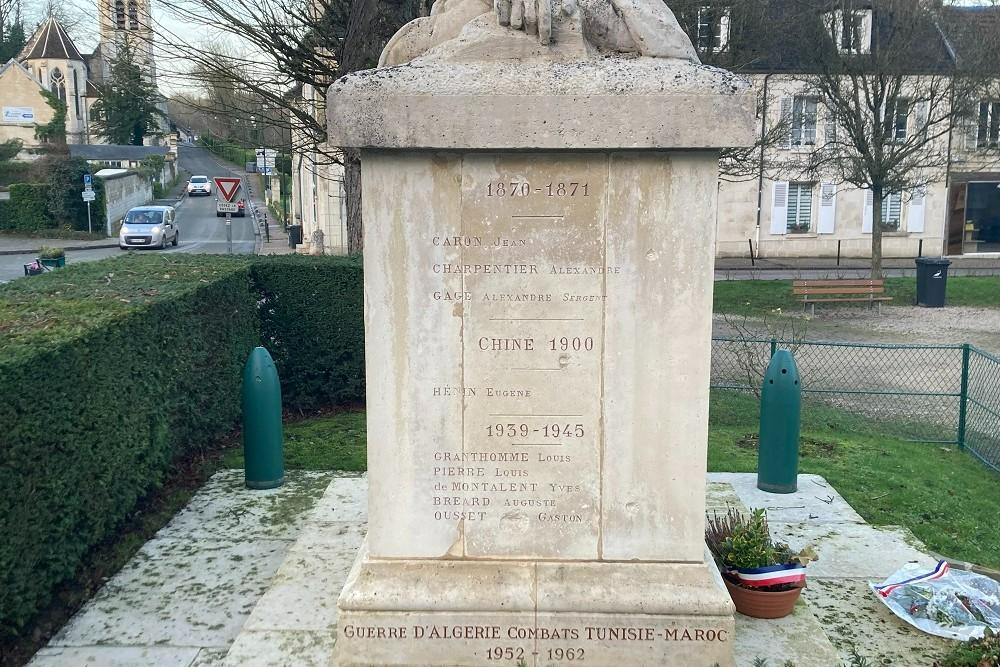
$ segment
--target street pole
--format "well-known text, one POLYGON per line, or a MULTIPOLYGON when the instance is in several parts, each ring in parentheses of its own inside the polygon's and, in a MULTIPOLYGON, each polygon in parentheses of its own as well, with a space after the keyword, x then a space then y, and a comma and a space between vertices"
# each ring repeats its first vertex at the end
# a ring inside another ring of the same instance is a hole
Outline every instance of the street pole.
POLYGON ((233 254, 232 237, 232 215, 229 211, 226 214, 226 230, 227 250, 228 254, 233 254))
POLYGON ((88 200, 86 203, 87 204, 88 222, 88 233, 92 234, 91 211, 91 204, 88 200))

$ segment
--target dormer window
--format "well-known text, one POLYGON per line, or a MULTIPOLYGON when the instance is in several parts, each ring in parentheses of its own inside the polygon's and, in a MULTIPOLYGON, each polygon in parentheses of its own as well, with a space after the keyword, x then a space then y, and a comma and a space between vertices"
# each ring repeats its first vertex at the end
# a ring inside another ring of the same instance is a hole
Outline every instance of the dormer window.
POLYGON ((865 54, 870 52, 872 31, 872 10, 861 10, 845 9, 833 11, 829 16, 829 23, 831 34, 839 52, 849 54, 865 54))
POLYGON ((730 15, 730 7, 705 5, 697 7, 696 38, 696 46, 699 52, 706 53, 716 52, 724 50, 728 43, 730 15))

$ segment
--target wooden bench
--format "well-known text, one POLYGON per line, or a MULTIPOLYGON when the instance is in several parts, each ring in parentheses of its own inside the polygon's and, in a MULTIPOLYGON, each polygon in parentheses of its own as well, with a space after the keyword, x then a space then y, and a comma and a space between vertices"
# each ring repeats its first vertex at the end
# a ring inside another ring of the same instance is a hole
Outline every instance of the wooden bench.
POLYGON ((884 279, 833 279, 831 280, 793 280, 793 294, 801 297, 804 307, 809 304, 815 316, 815 303, 844 302, 868 302, 869 308, 876 303, 881 314, 881 302, 886 301, 891 301, 893 297, 885 296, 884 279))

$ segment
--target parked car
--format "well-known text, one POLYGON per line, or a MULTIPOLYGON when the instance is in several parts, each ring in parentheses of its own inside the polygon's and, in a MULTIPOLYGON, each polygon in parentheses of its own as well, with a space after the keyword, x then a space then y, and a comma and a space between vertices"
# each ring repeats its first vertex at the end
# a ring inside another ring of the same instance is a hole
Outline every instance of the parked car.
POLYGON ((192 196, 197 195, 211 195, 212 191, 212 184, 210 179, 204 175, 196 175, 191 177, 187 184, 187 193, 192 196))
POLYGON ((119 247, 123 250, 131 248, 165 248, 168 243, 176 247, 179 242, 179 233, 175 217, 176 213, 174 208, 170 206, 143 206, 130 209, 123 219, 119 235, 119 247))

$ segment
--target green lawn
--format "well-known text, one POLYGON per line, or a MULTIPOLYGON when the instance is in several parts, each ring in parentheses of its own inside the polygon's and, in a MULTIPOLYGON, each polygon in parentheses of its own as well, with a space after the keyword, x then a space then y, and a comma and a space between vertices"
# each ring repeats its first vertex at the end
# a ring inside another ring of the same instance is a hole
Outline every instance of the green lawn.
MULTIPOLYGON (((720 281, 715 283, 714 311, 718 313, 744 314, 754 316, 772 314, 779 309, 783 312, 801 311, 803 306, 791 293, 791 281, 752 280, 748 281, 720 281)), ((947 289, 947 301, 948 305, 1000 308, 1000 277, 949 277, 947 289)), ((886 293, 893 298, 892 305, 912 305, 915 299, 915 278, 889 278, 886 282, 886 293)), ((837 306, 866 308, 866 304, 837 304, 837 306)))
MULTIPOLYGON (((865 519, 875 525, 905 525, 931 549, 947 556, 971 561, 993 568, 1000 568, 1000 517, 996 505, 999 477, 956 448, 908 442, 883 433, 885 429, 873 422, 842 411, 811 404, 804 411, 800 472, 824 475, 865 519)), ((286 425, 285 455, 287 468, 360 471, 366 469, 365 436, 365 416, 363 412, 345 412, 286 425)), ((753 397, 715 391, 712 398, 709 443, 709 469, 713 471, 754 472, 756 468, 757 401, 753 397)), ((242 467, 241 451, 233 450, 225 456, 225 467, 242 467)))
MULTIPOLYGON (((365 445, 366 424, 364 412, 351 411, 284 424, 284 455, 285 467, 289 469, 362 471, 367 469, 365 445)), ((228 451, 221 462, 224 468, 243 468, 243 456, 242 445, 228 451)))
MULTIPOLYGON (((800 472, 824 475, 861 516, 874 525, 900 525, 908 528, 931 549, 941 554, 1000 569, 1000 514, 997 510, 997 491, 1000 486, 1000 477, 957 448, 906 441, 885 433, 888 429, 870 420, 835 409, 811 403, 804 405, 800 472)), ((709 440, 709 471, 756 472, 757 399, 720 390, 712 394, 709 440)))

